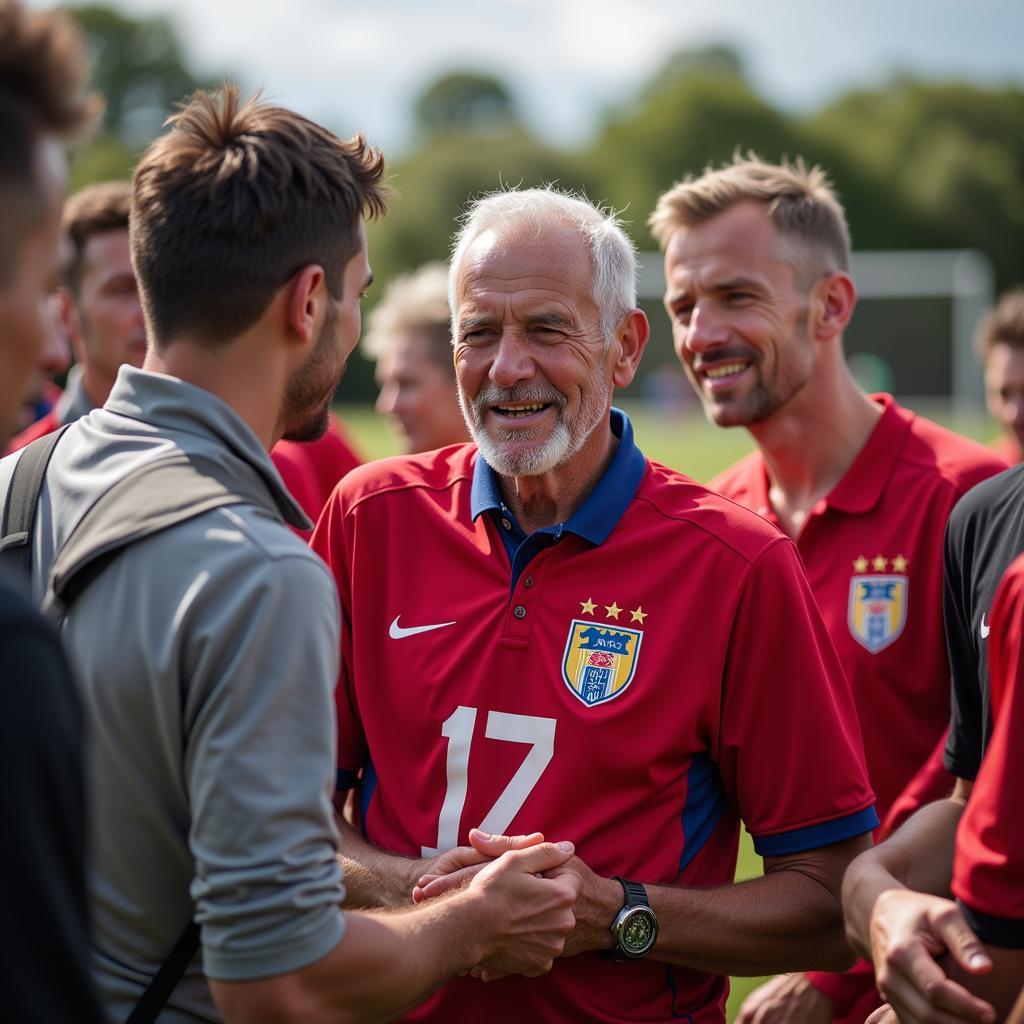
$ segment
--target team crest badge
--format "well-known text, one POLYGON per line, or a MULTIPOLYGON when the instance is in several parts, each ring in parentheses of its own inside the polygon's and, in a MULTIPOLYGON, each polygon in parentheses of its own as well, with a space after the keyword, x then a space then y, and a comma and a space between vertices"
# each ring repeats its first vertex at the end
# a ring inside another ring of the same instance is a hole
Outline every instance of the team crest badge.
POLYGON ((572 692, 587 706, 595 706, 620 696, 630 684, 635 673, 643 632, 631 628, 605 625, 574 619, 570 626, 562 668, 563 679, 572 692))
POLYGON ((852 635, 860 644, 874 655, 891 644, 900 636, 906 624, 909 586, 908 576, 902 575, 855 575, 851 579, 848 613, 848 623, 852 635))

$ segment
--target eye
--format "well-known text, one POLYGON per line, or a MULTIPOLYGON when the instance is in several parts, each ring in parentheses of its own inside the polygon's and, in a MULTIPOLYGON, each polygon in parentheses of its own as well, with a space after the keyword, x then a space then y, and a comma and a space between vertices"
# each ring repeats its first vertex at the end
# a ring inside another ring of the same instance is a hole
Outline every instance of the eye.
POLYGON ((726 293, 726 301, 731 304, 736 305, 744 304, 754 298, 751 292, 739 290, 732 290, 726 293))
POLYGON ((688 324, 693 310, 693 303, 690 302, 676 303, 671 309, 671 315, 674 321, 679 324, 684 326, 688 324))

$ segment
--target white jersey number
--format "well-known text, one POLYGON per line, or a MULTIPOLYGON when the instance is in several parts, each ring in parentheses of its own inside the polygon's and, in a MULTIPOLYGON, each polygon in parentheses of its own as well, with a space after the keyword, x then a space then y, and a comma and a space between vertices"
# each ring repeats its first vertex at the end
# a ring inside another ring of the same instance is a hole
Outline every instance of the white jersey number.
MULTIPOLYGON (((524 803, 552 759, 556 724, 556 719, 488 711, 485 732, 485 738, 532 745, 526 757, 478 828, 490 834, 503 834, 524 803)), ((441 734, 448 739, 447 760, 447 787, 438 822, 437 847, 422 846, 422 857, 431 857, 458 846, 458 831, 467 795, 470 752, 477 711, 474 707, 458 706, 442 727, 441 734)))

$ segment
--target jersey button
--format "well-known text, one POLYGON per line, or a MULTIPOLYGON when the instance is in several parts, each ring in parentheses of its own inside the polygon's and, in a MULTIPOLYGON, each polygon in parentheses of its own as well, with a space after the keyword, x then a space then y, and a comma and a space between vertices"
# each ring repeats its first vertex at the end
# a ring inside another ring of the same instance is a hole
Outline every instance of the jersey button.
POLYGON ((501 524, 506 531, 511 530, 511 524, 509 520, 505 518, 501 519, 501 524))
POLYGON ((516 618, 521 620, 526 617, 527 609, 522 605, 518 605, 513 609, 513 613, 516 618))
POLYGON ((530 588, 534 585, 534 581, 532 576, 528 576, 524 578, 523 584, 525 588, 530 588))

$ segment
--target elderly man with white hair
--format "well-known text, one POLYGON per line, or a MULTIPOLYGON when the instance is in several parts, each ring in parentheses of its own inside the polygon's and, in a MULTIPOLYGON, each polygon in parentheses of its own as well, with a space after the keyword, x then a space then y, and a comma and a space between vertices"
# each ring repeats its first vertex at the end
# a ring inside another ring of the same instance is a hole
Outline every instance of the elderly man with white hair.
POLYGON ((365 465, 342 481, 312 539, 338 580, 344 624, 339 689, 339 801, 357 787, 358 828, 344 825, 347 895, 356 904, 396 906, 435 897, 463 881, 491 857, 554 833, 574 840, 580 892, 563 958, 541 979, 500 979, 487 965, 448 985, 409 1018, 634 1021, 723 1021, 727 975, 847 965, 837 892, 845 864, 868 844, 876 820, 852 701, 790 540, 751 513, 646 458, 635 444, 629 418, 611 405, 613 390, 631 383, 648 338, 648 322, 635 303, 635 251, 614 216, 573 195, 540 189, 499 193, 474 203, 457 239, 449 274, 458 397, 475 443, 365 465), (740 820, 765 858, 766 877, 733 885, 740 820))

